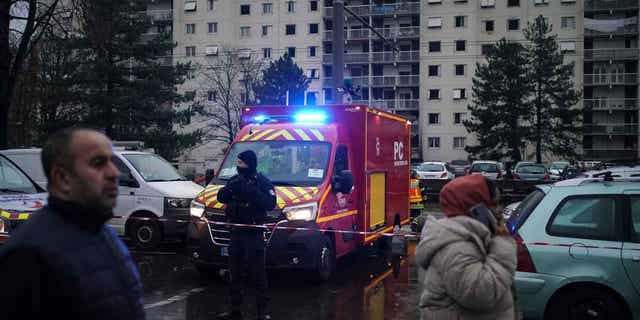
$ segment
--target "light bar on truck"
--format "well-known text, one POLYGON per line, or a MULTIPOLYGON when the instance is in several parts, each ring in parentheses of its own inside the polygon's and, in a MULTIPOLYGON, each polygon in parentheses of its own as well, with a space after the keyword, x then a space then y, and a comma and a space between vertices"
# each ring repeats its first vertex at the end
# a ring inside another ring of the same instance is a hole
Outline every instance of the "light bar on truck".
POLYGON ((302 112, 294 115, 294 120, 299 123, 324 123, 327 119, 327 114, 322 112, 302 112))

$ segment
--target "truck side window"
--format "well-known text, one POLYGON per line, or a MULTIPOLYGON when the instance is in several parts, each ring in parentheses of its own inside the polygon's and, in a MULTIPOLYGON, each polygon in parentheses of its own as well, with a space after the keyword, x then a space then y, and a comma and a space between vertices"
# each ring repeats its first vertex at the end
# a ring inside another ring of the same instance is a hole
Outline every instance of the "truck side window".
POLYGON ((130 173, 130 169, 125 165, 123 161, 116 156, 115 155, 112 159, 112 160, 117 168, 120 172, 119 181, 119 185, 122 186, 130 186, 129 181, 132 180, 130 173))
POLYGON ((339 145, 337 148, 336 152, 336 156, 334 164, 334 174, 338 174, 342 171, 345 170, 349 170, 348 159, 348 152, 347 147, 343 145, 339 145))

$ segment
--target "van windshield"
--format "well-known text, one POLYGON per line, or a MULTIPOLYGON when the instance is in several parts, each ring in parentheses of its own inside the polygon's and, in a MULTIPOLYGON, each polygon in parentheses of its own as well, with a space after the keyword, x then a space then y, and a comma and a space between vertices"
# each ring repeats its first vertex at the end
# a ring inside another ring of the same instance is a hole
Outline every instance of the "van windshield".
POLYGON ((40 152, 36 153, 32 153, 16 154, 7 155, 8 158, 19 166, 23 170, 34 180, 39 183, 40 182, 46 182, 47 180, 42 164, 40 157, 40 152))
POLYGON ((162 158, 153 154, 122 154, 133 166, 146 182, 152 182, 181 181, 186 181, 187 179, 181 176, 172 165, 162 158))
POLYGON ((257 170, 271 180, 274 185, 297 186, 318 186, 326 178, 331 148, 331 144, 324 142, 284 141, 254 141, 250 142, 240 142, 233 145, 226 158, 218 174, 218 179, 227 180, 237 173, 236 167, 238 154, 250 149, 256 153, 258 160, 258 166, 257 170))
POLYGON ((2 156, 0 156, 0 194, 30 193, 37 193, 38 191, 34 185, 24 173, 23 173, 14 165, 8 160, 2 156))

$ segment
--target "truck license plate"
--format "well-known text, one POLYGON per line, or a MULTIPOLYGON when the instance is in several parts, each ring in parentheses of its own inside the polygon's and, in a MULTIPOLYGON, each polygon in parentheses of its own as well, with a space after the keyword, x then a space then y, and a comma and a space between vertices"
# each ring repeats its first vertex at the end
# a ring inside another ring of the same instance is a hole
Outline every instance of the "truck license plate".
POLYGON ((228 247, 221 247, 221 256, 228 256, 228 247))

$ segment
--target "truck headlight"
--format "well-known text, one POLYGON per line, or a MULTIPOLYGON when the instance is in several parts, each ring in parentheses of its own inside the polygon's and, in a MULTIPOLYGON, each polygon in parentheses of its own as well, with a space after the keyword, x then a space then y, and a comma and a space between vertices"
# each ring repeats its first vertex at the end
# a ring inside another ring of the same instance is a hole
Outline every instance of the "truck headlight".
POLYGON ((283 213, 288 220, 293 220, 312 221, 316 219, 317 213, 317 203, 313 202, 295 206, 287 207, 283 208, 283 213))
POLYGON ((172 208, 188 208, 192 199, 186 198, 166 198, 166 202, 169 207, 172 208))
POLYGON ((0 233, 8 233, 8 223, 5 224, 5 223, 4 219, 0 219, 0 233))
POLYGON ((205 206, 204 204, 197 201, 193 200, 190 205, 190 215, 197 218, 201 218, 205 210, 205 206))

